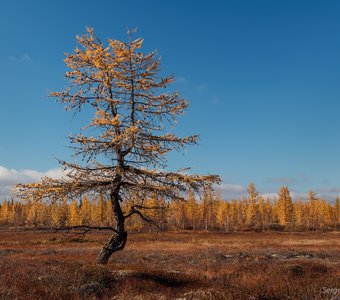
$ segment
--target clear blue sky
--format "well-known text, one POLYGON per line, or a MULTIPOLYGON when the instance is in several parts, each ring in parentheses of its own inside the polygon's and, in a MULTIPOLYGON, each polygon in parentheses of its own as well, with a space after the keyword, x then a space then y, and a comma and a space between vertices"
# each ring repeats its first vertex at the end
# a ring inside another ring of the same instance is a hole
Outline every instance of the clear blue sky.
MULTIPOLYGON (((72 119, 72 114, 63 111, 61 107, 47 96, 49 91, 62 89, 68 83, 63 79, 66 68, 63 62, 63 53, 72 51, 76 47, 75 36, 85 32, 85 26, 94 27, 97 34, 104 40, 108 37, 125 40, 125 29, 138 27, 138 34, 145 39, 145 50, 159 49, 164 72, 174 74, 178 79, 174 87, 192 103, 186 115, 180 119, 177 131, 181 135, 199 133, 201 137, 199 146, 189 148, 185 155, 171 154, 169 162, 169 169, 192 165, 194 172, 220 174, 224 181, 223 192, 228 198, 243 193, 251 179, 261 193, 276 193, 280 185, 288 185, 295 195, 305 194, 310 188, 331 199, 340 192, 340 120, 340 1, 332 1, 154 1, 23 1, 5 0, 0 2, 0 77, 1 95, 0 124, 1 128, 0 165, 4 175, 19 178, 25 169, 42 172, 59 167, 54 157, 69 159, 68 134, 77 132, 83 124, 81 118, 72 119)), ((0 175, 0 188, 12 180, 0 175)))

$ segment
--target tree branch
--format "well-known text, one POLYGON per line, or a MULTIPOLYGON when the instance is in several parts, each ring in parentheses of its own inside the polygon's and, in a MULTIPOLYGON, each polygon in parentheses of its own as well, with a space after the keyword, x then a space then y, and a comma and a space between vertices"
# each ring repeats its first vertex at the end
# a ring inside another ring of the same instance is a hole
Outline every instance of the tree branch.
POLYGON ((112 227, 110 226, 93 226, 81 225, 77 226, 69 226, 53 228, 52 229, 54 233, 61 231, 67 231, 68 234, 71 230, 82 230, 84 231, 79 234, 85 234, 90 231, 95 230, 110 230, 115 232, 118 233, 118 231, 112 227))
POLYGON ((151 224, 157 228, 158 230, 163 231, 164 229, 160 227, 160 226, 155 223, 155 221, 149 218, 144 215, 143 214, 143 213, 138 210, 137 210, 133 207, 132 207, 129 213, 127 213, 124 217, 124 219, 128 218, 133 215, 136 214, 144 221, 151 224))

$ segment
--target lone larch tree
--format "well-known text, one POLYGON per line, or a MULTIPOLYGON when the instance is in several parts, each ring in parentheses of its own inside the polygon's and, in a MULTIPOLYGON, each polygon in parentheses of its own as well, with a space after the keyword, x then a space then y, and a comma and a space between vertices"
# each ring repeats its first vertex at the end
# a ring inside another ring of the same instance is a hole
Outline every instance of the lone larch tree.
POLYGON ((106 264, 113 253, 124 248, 128 236, 124 226, 125 219, 133 215, 139 215, 143 220, 148 220, 144 213, 143 200, 155 194, 164 199, 174 199, 183 200, 187 192, 192 191, 199 192, 221 181, 217 175, 191 175, 184 171, 166 172, 167 154, 173 150, 181 151, 187 145, 196 144, 198 136, 179 137, 171 131, 178 116, 183 114, 189 103, 176 92, 166 92, 165 89, 174 81, 172 76, 160 77, 160 60, 156 51, 144 53, 140 50, 143 42, 141 38, 133 39, 133 32, 129 31, 127 42, 109 39, 106 46, 95 34, 93 29, 87 28, 87 33, 77 37, 78 46, 72 54, 66 54, 65 62, 70 70, 65 74, 70 84, 67 88, 59 92, 52 92, 51 96, 56 98, 66 109, 78 113, 86 107, 93 111, 92 118, 77 136, 70 136, 71 147, 74 151, 75 159, 71 162, 59 161, 64 170, 62 178, 57 179, 43 177, 40 182, 28 184, 17 184, 16 191, 19 196, 37 201, 57 201, 61 199, 79 198, 86 194, 89 198, 105 195, 112 205, 112 214, 114 221, 112 229, 113 233, 100 252, 96 260, 97 264, 106 264), (133 205, 129 205, 129 211, 122 211, 121 202, 133 200, 133 205))

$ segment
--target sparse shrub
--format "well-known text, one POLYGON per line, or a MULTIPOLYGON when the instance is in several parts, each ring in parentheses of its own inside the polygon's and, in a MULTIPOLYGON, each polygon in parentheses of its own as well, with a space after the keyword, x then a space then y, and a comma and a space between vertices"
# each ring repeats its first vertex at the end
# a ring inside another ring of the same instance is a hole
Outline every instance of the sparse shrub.
POLYGON ((52 234, 47 232, 36 232, 32 231, 15 233, 0 231, 0 299, 10 300, 33 299, 88 299, 145 300, 187 299, 246 300, 252 299, 263 300, 295 299, 299 300, 322 299, 323 288, 338 288, 340 255, 338 249, 338 233, 255 233, 233 233, 229 234, 202 232, 198 233, 186 232, 156 234, 152 233, 131 234, 126 251, 118 253, 114 261, 102 268, 90 263, 105 238, 104 234, 90 234, 88 243, 75 243, 65 240, 62 244, 51 241, 52 234))
POLYGON ((81 296, 91 296, 102 297, 106 293, 114 288, 116 280, 113 275, 109 270, 103 268, 93 267, 87 267, 84 271, 79 274, 81 279, 79 286, 78 291, 81 296))

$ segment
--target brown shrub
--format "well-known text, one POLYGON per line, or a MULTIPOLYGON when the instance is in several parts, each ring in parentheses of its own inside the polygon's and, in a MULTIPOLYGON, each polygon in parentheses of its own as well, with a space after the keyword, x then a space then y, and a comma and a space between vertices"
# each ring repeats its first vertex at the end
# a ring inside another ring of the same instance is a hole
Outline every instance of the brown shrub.
POLYGON ((126 249, 116 254, 106 267, 95 266, 93 262, 102 243, 106 238, 105 234, 89 234, 84 242, 75 242, 47 232, 0 232, 0 299, 162 299, 282 299, 322 299, 323 288, 339 288, 339 271, 340 267, 339 238, 338 233, 232 233, 228 234, 200 232, 196 233, 186 232, 157 234, 151 233, 131 234, 126 249))

